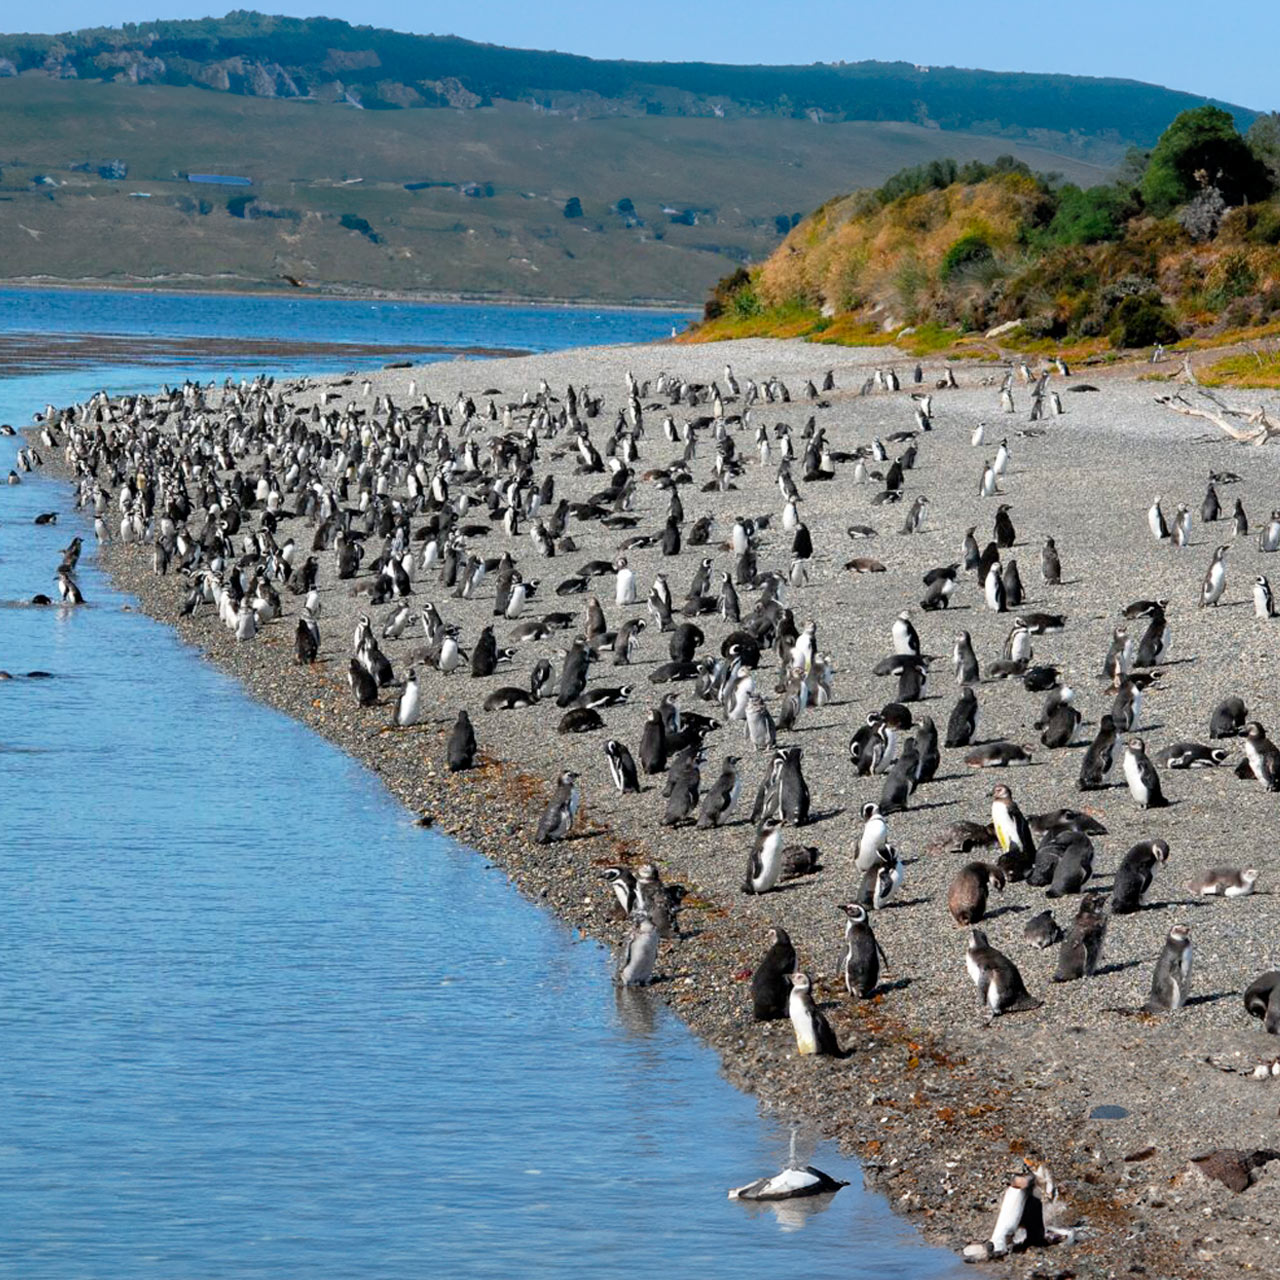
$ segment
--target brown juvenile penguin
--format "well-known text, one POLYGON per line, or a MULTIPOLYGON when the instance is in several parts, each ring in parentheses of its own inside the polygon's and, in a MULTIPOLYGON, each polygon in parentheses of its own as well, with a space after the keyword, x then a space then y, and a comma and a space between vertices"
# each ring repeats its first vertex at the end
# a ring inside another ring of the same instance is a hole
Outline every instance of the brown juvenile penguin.
POLYGON ((1057 970, 1053 976, 1054 982, 1066 982, 1093 975, 1100 961, 1108 920, 1106 909, 1107 897, 1104 893, 1093 892, 1085 895, 1069 930, 1060 947, 1057 970))
POLYGON ((948 892, 948 908, 953 918, 959 925, 968 926, 977 923, 985 917, 989 891, 992 886, 999 892, 1003 892, 1006 882, 1005 873, 990 863, 976 861, 967 864, 955 875, 948 892))

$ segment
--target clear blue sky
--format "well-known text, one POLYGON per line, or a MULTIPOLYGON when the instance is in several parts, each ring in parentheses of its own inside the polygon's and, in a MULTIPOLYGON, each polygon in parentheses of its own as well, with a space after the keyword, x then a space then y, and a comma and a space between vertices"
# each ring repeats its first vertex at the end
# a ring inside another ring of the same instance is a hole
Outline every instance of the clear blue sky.
MULTIPOLYGON (((991 0, 972 6, 949 0, 911 0, 907 3, 858 0, 579 0, 474 0, 445 6, 405 0, 262 0, 240 0, 239 7, 306 17, 316 14, 405 31, 446 34, 520 47, 558 50, 595 57, 759 63, 874 59, 1016 71, 1055 72, 1140 79, 1262 110, 1280 110, 1280 77, 1274 69, 1280 42, 1280 5, 1274 0, 1251 0, 1207 6, 1197 0, 1072 0, 1051 5, 1041 0, 991 0)), ((83 27, 224 13, 227 8, 191 0, 46 0, 38 5, 5 6, 0 21, 5 30, 65 31, 83 27)))

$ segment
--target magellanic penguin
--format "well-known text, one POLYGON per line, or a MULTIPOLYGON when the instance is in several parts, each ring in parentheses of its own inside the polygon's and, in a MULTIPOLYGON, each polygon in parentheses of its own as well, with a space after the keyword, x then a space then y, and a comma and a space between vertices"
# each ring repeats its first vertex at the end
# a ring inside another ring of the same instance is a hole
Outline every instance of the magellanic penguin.
POLYGON ((1224 593, 1226 580, 1225 557, 1230 548, 1225 544, 1217 548, 1203 582, 1199 599, 1199 606, 1217 606, 1224 593))
POLYGON ((1276 609, 1272 590, 1265 575, 1260 575, 1255 578, 1253 593, 1255 609, 1255 615, 1260 618, 1268 619, 1276 617, 1276 609))
POLYGON ((1085 895, 1070 928, 1060 947, 1057 969, 1051 979, 1055 982, 1073 981, 1095 973, 1100 962, 1108 921, 1105 896, 1100 893, 1090 893, 1085 895))
POLYGON ((1005 875, 998 867, 982 862, 970 862, 963 867, 952 880, 948 893, 948 909, 956 923, 963 926, 975 925, 985 917, 989 890, 992 886, 999 892, 1003 891, 1006 881, 1005 875))
POLYGON ((1146 754, 1144 741, 1139 738, 1132 738, 1126 745, 1123 763, 1123 772, 1131 795, 1140 808, 1147 809, 1165 807, 1169 804, 1163 794, 1159 777, 1154 765, 1146 754))
POLYGON ((653 980, 659 946, 658 931, 653 921, 642 913, 633 917, 632 925, 622 951, 616 975, 617 982, 624 986, 648 986, 653 980))
POLYGON ((966 686, 962 691, 948 718, 945 746, 949 748, 966 747, 970 745, 977 728, 978 714, 978 705, 976 695, 972 688, 966 686))
POLYGON ((1043 1002, 1031 996, 1026 990, 1021 975, 1016 966, 1008 957, 990 945, 985 931, 976 928, 972 930, 966 953, 966 968, 977 989, 981 1004, 987 1012, 987 1021, 1008 1013, 1033 1010, 1042 1006, 1043 1002))
POLYGON ((1150 1013, 1175 1012, 1183 1007, 1189 993, 1192 970, 1193 952, 1189 926, 1179 923, 1171 928, 1154 970, 1150 993, 1143 1010, 1150 1013))
POLYGON ((1111 909, 1113 914, 1130 914, 1139 910, 1145 903, 1147 893, 1153 881, 1155 865, 1168 861, 1170 850, 1167 841, 1159 839, 1140 843, 1132 847, 1125 856, 1116 874, 1112 892, 1111 909))
POLYGON ((421 720, 421 705, 420 690, 415 669, 409 668, 405 684, 396 702, 392 717, 392 726, 397 727, 411 727, 421 720))
POLYGON ((867 909, 857 903, 846 903, 840 907, 847 918, 844 931, 845 945, 842 960, 842 970, 847 993, 866 999, 874 994, 879 982, 881 959, 888 967, 888 961, 870 926, 867 909))
POLYGON ((787 932, 778 925, 769 929, 770 946, 754 970, 751 979, 753 1014, 756 1021, 767 1021, 786 1017, 791 992, 790 975, 795 972, 797 965, 796 952, 787 932))
POLYGON ((763 822, 756 835, 742 888, 746 894, 761 894, 774 889, 781 877, 783 861, 783 823, 780 818, 770 817, 763 822))
POLYGON ((1280 749, 1270 742, 1262 725, 1255 720, 1246 725, 1244 746, 1247 762, 1254 776, 1267 791, 1280 791, 1280 749))
POLYGON ((1034 862, 1036 848, 1030 825, 1005 784, 999 784, 993 788, 991 809, 992 823, 1002 854, 998 865, 1009 881, 1024 880, 1034 862))
POLYGON ((559 775, 556 787, 539 823, 534 841, 539 844, 547 844, 564 839, 569 835, 580 804, 580 796, 577 783, 579 774, 566 770, 559 775))
POLYGON ((639 794, 640 788, 635 761, 626 745, 615 739, 608 739, 604 745, 604 750, 607 757, 612 780, 618 791, 623 794, 639 794))
POLYGON ((1246 1011, 1249 1015, 1262 1021, 1264 1032, 1275 1035, 1280 1034, 1280 971, 1272 970, 1261 975, 1244 991, 1243 1000, 1246 1011))
POLYGON ((868 801, 862 808, 863 828, 859 839, 858 852, 855 859, 856 869, 861 872, 869 871, 879 864, 879 852, 888 844, 888 825, 877 804, 868 801))
POLYGON ((446 750, 447 762, 450 772, 466 771, 474 766, 477 747, 474 731, 467 710, 461 709, 448 739, 446 750))
POLYGON ((1109 714, 1104 714, 1100 719, 1098 732, 1086 752, 1082 762, 1077 784, 1078 790, 1095 790, 1103 788, 1113 765, 1117 735, 1114 722, 1109 714))
POLYGON ((1233 897, 1248 896, 1253 892, 1260 873, 1254 868, 1243 869, 1221 866, 1209 868, 1192 879, 1187 886, 1190 892, 1199 896, 1214 896, 1233 897))
POLYGON ((796 1038, 798 1053, 802 1056, 828 1056, 840 1058, 846 1056, 840 1047, 836 1036, 825 1016, 818 1008, 812 995, 812 983, 808 974, 798 970, 790 977, 792 988, 788 1004, 788 1010, 796 1038))

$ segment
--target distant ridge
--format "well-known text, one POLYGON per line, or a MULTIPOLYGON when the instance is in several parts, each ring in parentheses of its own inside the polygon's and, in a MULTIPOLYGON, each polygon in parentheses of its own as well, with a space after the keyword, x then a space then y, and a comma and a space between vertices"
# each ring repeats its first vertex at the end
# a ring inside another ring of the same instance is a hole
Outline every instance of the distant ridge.
MULTIPOLYGON (((630 62, 486 45, 450 36, 412 35, 324 18, 294 19, 237 9, 220 19, 162 21, 47 35, 0 35, 0 75, 28 74, 200 87, 235 95, 341 101, 369 109, 396 110, 438 107, 474 109, 505 101, 585 115, 768 116, 840 121, 891 121, 1033 141, 1038 145, 1085 155, 1093 144, 1150 146, 1173 116, 1208 99, 1137 81, 1003 72, 868 61, 802 66, 745 66, 690 62, 630 62)), ((1258 113, 1219 101, 1245 129, 1258 113)))

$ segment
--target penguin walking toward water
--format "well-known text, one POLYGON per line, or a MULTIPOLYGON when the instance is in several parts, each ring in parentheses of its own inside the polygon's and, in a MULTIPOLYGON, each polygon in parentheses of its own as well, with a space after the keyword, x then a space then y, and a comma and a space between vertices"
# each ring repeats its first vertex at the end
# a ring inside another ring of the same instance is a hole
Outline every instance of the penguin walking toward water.
POLYGON ((446 745, 446 758, 448 769, 452 772, 466 771, 473 768, 477 751, 477 745, 473 727, 466 709, 460 710, 446 745))
POLYGON ((566 770, 559 775, 556 787, 539 823, 535 836, 535 843, 546 844, 565 839, 570 833, 580 802, 577 773, 566 770))
POLYGON ((1017 966, 1005 955, 991 945, 984 930, 974 928, 971 933, 966 952, 966 968, 976 988, 982 1005, 987 1012, 987 1021, 1012 1012, 1029 1011, 1042 1007, 1043 1002, 1031 996, 1027 991, 1017 966))
POLYGON ((1193 950, 1189 926, 1179 923, 1171 928, 1155 967, 1149 996, 1143 1007, 1144 1012, 1155 1013, 1175 1012, 1185 1005, 1190 989, 1193 958, 1193 950))
POLYGON ((790 977, 797 969, 797 955, 787 932, 778 925, 768 931, 770 946, 752 973, 751 982, 753 1014, 756 1021, 771 1021, 787 1016, 791 990, 790 977))
POLYGON ((828 1056, 840 1058, 845 1056, 839 1045, 837 1038, 825 1016, 817 1007, 813 997, 811 978, 803 971, 797 971, 791 977, 791 991, 788 1003, 788 1011, 796 1038, 798 1053, 802 1056, 828 1056))
POLYGON ((655 924, 647 915, 638 914, 633 917, 632 925, 624 945, 616 973, 616 981, 622 986, 645 986, 652 982, 656 966, 659 946, 659 935, 655 924))
POLYGON ((1123 772, 1131 795, 1140 808, 1146 809, 1166 807, 1168 802, 1163 794, 1160 779, 1154 765, 1146 754, 1144 741, 1139 738, 1132 738, 1127 744, 1123 761, 1123 772))

